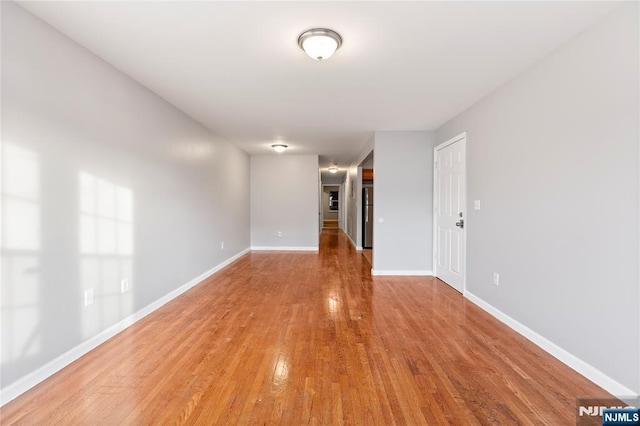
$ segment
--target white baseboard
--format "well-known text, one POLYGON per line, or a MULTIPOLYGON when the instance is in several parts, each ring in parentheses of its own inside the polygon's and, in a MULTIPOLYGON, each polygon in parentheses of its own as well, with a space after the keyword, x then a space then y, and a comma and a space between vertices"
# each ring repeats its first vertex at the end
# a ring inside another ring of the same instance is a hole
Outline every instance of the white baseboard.
POLYGON ((626 398, 638 398, 638 393, 621 384, 596 368, 570 353, 524 325, 468 291, 466 291, 463 296, 517 332, 571 368, 615 396, 626 398))
POLYGON ((349 234, 344 230, 343 231, 348 239, 352 244, 357 251, 362 251, 363 249, 363 247, 357 245, 353 240, 349 234))
POLYGON ((35 386, 95 348, 159 308, 195 286, 249 252, 250 248, 247 248, 164 296, 106 329, 56 358, 43 366, 21 378, 4 388, 0 389, 0 406, 4 405, 35 386))
POLYGON ((372 269, 371 274, 375 276, 433 276, 433 272, 429 270, 376 270, 372 269))
POLYGON ((311 247, 289 246, 252 246, 251 249, 253 251, 315 251, 319 251, 319 247, 311 247))

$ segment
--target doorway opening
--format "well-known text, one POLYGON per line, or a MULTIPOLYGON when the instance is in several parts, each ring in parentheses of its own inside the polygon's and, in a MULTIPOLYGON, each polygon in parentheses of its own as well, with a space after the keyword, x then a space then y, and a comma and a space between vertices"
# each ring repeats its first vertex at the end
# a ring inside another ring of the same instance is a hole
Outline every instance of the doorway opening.
POLYGON ((340 212, 342 207, 340 202, 341 196, 340 185, 334 185, 322 184, 322 229, 340 229, 340 212))

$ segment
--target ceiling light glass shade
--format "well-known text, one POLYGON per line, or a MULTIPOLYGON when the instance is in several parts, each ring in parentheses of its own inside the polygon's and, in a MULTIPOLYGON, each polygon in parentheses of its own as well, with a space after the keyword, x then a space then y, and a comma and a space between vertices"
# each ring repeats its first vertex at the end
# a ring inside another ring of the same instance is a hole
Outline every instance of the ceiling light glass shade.
POLYGON ((271 146, 276 152, 281 153, 285 151, 288 147, 287 145, 281 144, 275 144, 271 146))
POLYGON ((328 168, 328 171, 331 173, 337 173, 338 169, 338 167, 336 166, 332 166, 328 168))
POLYGON ((321 61, 331 57, 336 50, 342 45, 342 38, 337 32, 327 29, 319 28, 309 30, 301 34, 298 39, 298 44, 307 54, 307 55, 316 60, 321 61))

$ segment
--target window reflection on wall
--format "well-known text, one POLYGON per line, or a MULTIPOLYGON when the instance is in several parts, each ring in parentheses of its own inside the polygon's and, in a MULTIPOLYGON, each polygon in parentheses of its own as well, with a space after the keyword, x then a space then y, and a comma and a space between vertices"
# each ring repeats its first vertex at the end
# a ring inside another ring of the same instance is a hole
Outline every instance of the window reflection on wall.
POLYGON ((41 330, 39 305, 40 299, 40 255, 41 245, 40 168, 38 155, 33 151, 11 144, 3 143, 1 149, 1 219, 2 227, 1 250, 2 276, 1 295, 1 352, 3 365, 22 358, 33 356, 41 351, 41 330))
POLYGON ((89 338, 132 313, 133 309, 132 285, 136 285, 133 281, 133 193, 131 189, 118 185, 85 172, 79 172, 80 242, 80 278, 83 292, 93 290, 93 304, 85 307, 82 317, 82 337, 89 338))

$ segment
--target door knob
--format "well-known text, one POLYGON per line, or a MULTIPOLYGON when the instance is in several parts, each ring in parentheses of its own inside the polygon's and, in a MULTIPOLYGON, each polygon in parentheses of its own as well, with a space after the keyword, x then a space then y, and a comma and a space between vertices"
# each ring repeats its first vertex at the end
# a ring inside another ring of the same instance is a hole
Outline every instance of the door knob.
POLYGON ((464 228, 464 219, 460 219, 460 221, 455 223, 456 226, 462 229, 464 228))

